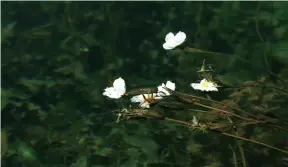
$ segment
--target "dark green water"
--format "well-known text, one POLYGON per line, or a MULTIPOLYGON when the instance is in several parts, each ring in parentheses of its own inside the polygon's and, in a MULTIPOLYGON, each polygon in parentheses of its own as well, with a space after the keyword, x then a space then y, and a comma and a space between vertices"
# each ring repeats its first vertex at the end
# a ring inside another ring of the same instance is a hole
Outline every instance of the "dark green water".
POLYGON ((1 134, 2 142, 1 166, 6 167, 163 167, 279 167, 288 166, 287 126, 288 80, 288 2, 282 2, 60 2, 5 2, 1 1, 1 134), (166 117, 191 123, 194 115, 202 125, 209 126, 205 133, 200 130, 183 126, 170 120, 137 119, 125 120, 116 123, 117 113, 124 108, 138 109, 138 104, 132 104, 127 96, 117 100, 110 99, 102 95, 105 88, 112 85, 113 81, 120 77, 125 80, 127 91, 142 88, 154 88, 169 80, 176 84, 176 91, 204 98, 200 103, 213 109, 181 101, 173 96, 167 100, 152 105, 148 111, 164 114, 166 117), (206 69, 213 70, 208 72, 220 86, 217 92, 205 92, 194 90, 190 85, 203 79, 199 72, 204 60, 206 69), (164 50, 165 36, 170 32, 176 33, 180 31, 185 32, 187 37, 184 43, 171 50, 164 50), (234 139, 238 135, 246 139, 268 144, 282 150, 277 150, 253 142, 234 139), (224 105, 212 103, 211 99, 237 107, 240 111, 224 105), (223 110, 239 115, 243 118, 223 114, 223 110), (233 137, 221 134, 219 132, 233 134, 233 137), (247 118, 255 119, 256 123, 247 118), (217 127, 216 133, 212 129, 217 127))

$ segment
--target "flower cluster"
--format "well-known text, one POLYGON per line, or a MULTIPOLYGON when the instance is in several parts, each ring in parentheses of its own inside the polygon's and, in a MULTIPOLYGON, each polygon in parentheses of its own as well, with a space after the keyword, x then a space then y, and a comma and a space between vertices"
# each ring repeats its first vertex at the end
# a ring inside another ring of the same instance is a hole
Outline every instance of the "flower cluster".
MULTIPOLYGON (((176 87, 174 82, 168 81, 167 80, 166 84, 162 83, 161 85, 157 87, 157 93, 147 94, 142 94, 134 96, 130 99, 131 102, 136 103, 141 103, 138 105, 142 108, 150 108, 150 104, 156 101, 157 100, 163 99, 163 97, 168 96, 171 94, 164 88, 167 88, 171 90, 175 90, 176 87)), ((112 99, 118 99, 122 97, 126 92, 126 88, 125 81, 120 77, 113 82, 113 87, 108 87, 105 89, 104 90, 103 95, 108 97, 112 99)))
MULTIPOLYGON (((176 84, 170 81, 167 81, 166 84, 163 83, 157 87, 157 93, 146 94, 142 94, 134 96, 129 100, 134 103, 139 103, 140 108, 150 108, 150 104, 158 100, 163 99, 163 97, 171 95, 170 94, 170 93, 171 92, 167 91, 167 88, 174 91, 176 88, 176 84)), ((120 77, 114 81, 112 87, 107 87, 104 91, 103 95, 113 99, 118 99, 122 97, 126 92, 126 88, 125 81, 120 77)), ((186 33, 180 31, 175 35, 171 32, 166 35, 165 40, 165 44, 164 42, 163 47, 165 50, 169 50, 173 49, 178 46, 184 42, 186 38, 186 33)), ((200 83, 191 83, 190 86, 194 89, 208 92, 209 91, 218 91, 218 86, 219 85, 212 81, 212 79, 207 77, 205 78, 200 81, 200 83)), ((204 68, 204 62, 203 65, 201 69, 204 68)), ((201 72, 205 72, 205 70, 201 70, 201 72)))

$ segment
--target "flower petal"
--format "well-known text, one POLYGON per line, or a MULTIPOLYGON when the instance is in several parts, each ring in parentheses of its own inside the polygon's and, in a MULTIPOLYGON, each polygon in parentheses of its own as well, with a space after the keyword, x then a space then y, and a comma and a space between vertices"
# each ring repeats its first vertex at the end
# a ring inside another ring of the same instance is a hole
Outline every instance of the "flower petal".
POLYGON ((201 88, 199 83, 191 83, 190 86, 196 90, 200 90, 201 88))
POLYGON ((150 104, 146 101, 144 102, 139 104, 140 107, 143 108, 150 108, 150 104))
POLYGON ((163 48, 166 50, 170 50, 175 48, 177 46, 181 44, 185 41, 186 37, 186 34, 183 32, 180 31, 174 36, 173 32, 172 34, 171 32, 166 35, 165 39, 165 43, 163 44, 163 48))
POLYGON ((174 40, 175 37, 173 33, 171 32, 167 34, 165 38, 166 43, 168 41, 174 40))
POLYGON ((208 91, 218 91, 217 86, 216 84, 210 82, 208 87, 207 88, 208 91))
POLYGON ((119 95, 115 90, 113 87, 109 87, 105 89, 103 93, 103 95, 109 97, 110 98, 117 99, 121 97, 120 95, 119 97, 119 95))
POLYGON ((144 102, 145 99, 144 99, 142 95, 135 95, 137 96, 133 96, 130 100, 131 102, 136 103, 140 102, 140 103, 144 102))
POLYGON ((213 82, 209 81, 205 80, 207 79, 202 79, 200 83, 192 83, 191 86, 192 87, 196 90, 207 91, 207 92, 210 91, 218 91, 217 87, 219 86, 213 82))
POLYGON ((163 44, 163 48, 166 50, 170 50, 174 48, 175 48, 175 44, 172 42, 166 42, 163 44))
POLYGON ((167 81, 165 86, 170 89, 173 90, 175 90, 176 86, 175 83, 171 82, 172 81, 167 81))
POLYGON ((208 83, 209 82, 205 79, 203 79, 200 81, 200 85, 204 85, 208 83))
POLYGON ((113 86, 117 93, 118 93, 121 97, 124 93, 125 95, 126 89, 125 81, 120 77, 113 82, 113 86))
POLYGON ((168 88, 172 90, 175 90, 175 83, 171 82, 172 81, 167 81, 166 84, 162 83, 163 84, 157 87, 158 91, 157 93, 157 97, 169 96, 170 95, 169 91, 168 91, 164 88, 168 88))
POLYGON ((163 96, 170 95, 168 91, 164 88, 166 86, 163 84, 157 87, 158 90, 157 95, 158 96, 163 96))
POLYGON ((192 121, 193 125, 199 125, 199 123, 198 119, 194 116, 193 115, 193 120, 192 121))
POLYGON ((157 93, 155 97, 154 98, 155 100, 159 100, 163 99, 163 96, 161 96, 157 93))
POLYGON ((183 32, 179 31, 175 36, 174 41, 176 46, 177 46, 181 44, 185 41, 186 38, 186 34, 183 32))

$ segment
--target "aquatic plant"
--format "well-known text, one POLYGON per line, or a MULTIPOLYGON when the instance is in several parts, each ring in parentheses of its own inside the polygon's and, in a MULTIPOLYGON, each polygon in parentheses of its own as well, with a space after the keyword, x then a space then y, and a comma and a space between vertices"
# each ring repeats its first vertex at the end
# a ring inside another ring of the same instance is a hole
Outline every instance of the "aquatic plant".
POLYGON ((287 6, 286 2, 149 2, 8 2, 1 2, 1 111, 2 153, 1 166, 52 166, 57 167, 118 166, 122 167, 147 166, 164 167, 208 166, 212 167, 225 166, 287 166, 287 93, 288 74, 287 63, 287 6))
MULTIPOLYGON (((232 105, 227 102, 214 101, 208 94, 206 98, 180 92, 175 90, 175 84, 168 80, 166 85, 162 84, 158 89, 158 93, 155 88, 141 88, 129 91, 125 95, 129 95, 137 93, 142 94, 131 97, 131 102, 140 102, 139 107, 133 107, 121 109, 117 114, 117 123, 122 120, 128 120, 142 118, 172 122, 186 127, 193 130, 199 130, 202 132, 207 133, 208 131, 217 133, 240 140, 264 146, 286 154, 288 154, 288 150, 280 148, 252 139, 239 135, 239 129, 249 125, 259 126, 264 125, 269 127, 278 129, 284 132, 288 131, 282 124, 284 120, 274 115, 270 116, 253 108, 248 111, 241 109, 241 105, 236 106, 237 103, 232 105), (175 101, 179 102, 177 105, 178 110, 194 113, 196 112, 205 113, 199 120, 196 116, 191 114, 192 118, 185 117, 185 120, 191 120, 189 121, 185 121, 177 119, 166 117, 164 113, 158 113, 159 107, 162 107, 175 109, 175 101), (156 97, 159 92, 167 92, 163 95, 169 95, 169 98, 161 96, 156 97), (215 119, 206 119, 210 117, 210 115, 214 115, 215 119), (165 100, 165 105, 161 104, 161 100, 165 100), (204 109, 194 109, 200 107, 204 109), (148 108, 146 109, 139 109, 141 108, 148 108)), ((215 72, 210 66, 210 70, 206 70, 205 61, 203 59, 203 63, 199 72, 203 78, 200 83, 193 83, 189 85, 195 90, 199 90, 208 92, 211 91, 218 91, 219 86, 221 91, 231 88, 232 85, 221 87, 221 81, 215 82, 217 75, 212 74, 215 72)), ((170 50, 181 44, 186 38, 186 34, 180 31, 174 38, 173 33, 166 35, 166 43, 163 45, 164 49, 170 50), (174 40, 179 41, 169 47, 167 43, 168 43, 174 40)), ((237 143, 239 148, 242 160, 242 165, 246 167, 245 155, 243 149, 244 146, 237 143)), ((199 49, 186 48, 184 51, 192 52, 195 50, 198 52, 203 52, 199 49)), ((281 89, 282 93, 286 94, 287 98, 287 90, 281 89)), ((237 96, 237 95, 229 99, 233 102, 237 96)), ((241 88, 248 88, 251 86, 247 85, 241 88)), ((202 51, 209 54, 213 54, 213 52, 208 52, 202 51)), ((236 166, 238 162, 234 162, 236 166)))

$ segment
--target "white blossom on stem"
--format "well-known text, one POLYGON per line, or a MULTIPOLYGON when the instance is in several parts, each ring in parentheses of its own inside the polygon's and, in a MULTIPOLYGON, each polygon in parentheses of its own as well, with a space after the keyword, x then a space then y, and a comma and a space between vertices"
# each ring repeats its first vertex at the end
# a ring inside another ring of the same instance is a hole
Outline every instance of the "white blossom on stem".
POLYGON ((162 99, 162 97, 157 97, 156 95, 158 94, 154 93, 151 93, 153 94, 142 94, 134 96, 130 99, 131 102, 136 103, 141 103, 138 105, 142 108, 150 108, 150 103, 156 101, 154 100, 162 99))
POLYGON ((162 85, 158 86, 157 89, 158 89, 157 96, 161 97, 165 96, 169 96, 170 94, 165 88, 165 87, 171 89, 171 90, 175 90, 176 88, 176 87, 175 83, 171 82, 172 81, 167 81, 166 84, 162 83, 162 85))
POLYGON ((126 92, 126 88, 125 81, 120 77, 113 82, 113 87, 108 87, 104 89, 103 95, 113 99, 118 99, 123 96, 126 92))
POLYGON ((174 34, 172 32, 168 33, 165 38, 165 44, 164 42, 163 47, 165 50, 169 50, 173 49, 184 42, 186 38, 186 34, 183 32, 179 31, 174 37, 174 34))
POLYGON ((216 83, 209 81, 205 79, 202 79, 200 83, 191 83, 190 86, 196 90, 207 91, 207 92, 210 91, 218 91, 218 88, 216 87, 219 87, 216 83))

